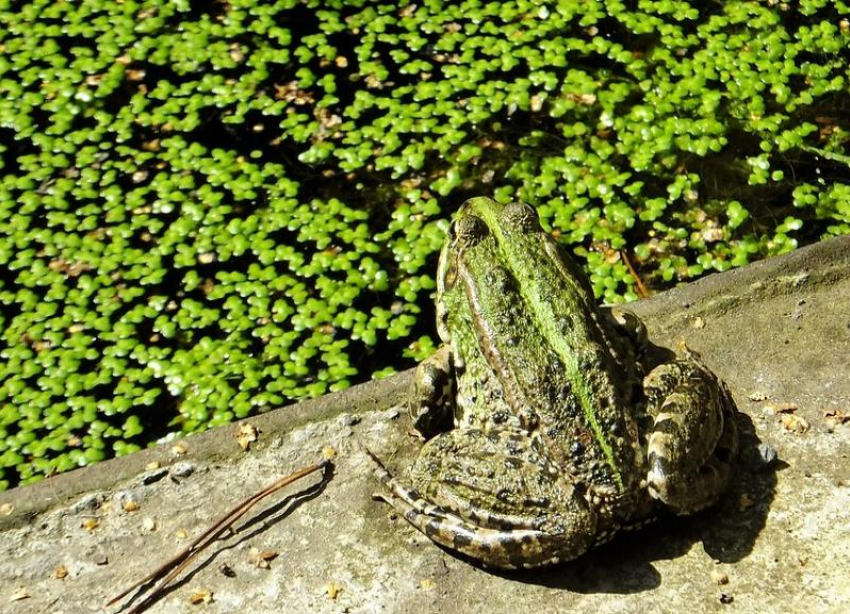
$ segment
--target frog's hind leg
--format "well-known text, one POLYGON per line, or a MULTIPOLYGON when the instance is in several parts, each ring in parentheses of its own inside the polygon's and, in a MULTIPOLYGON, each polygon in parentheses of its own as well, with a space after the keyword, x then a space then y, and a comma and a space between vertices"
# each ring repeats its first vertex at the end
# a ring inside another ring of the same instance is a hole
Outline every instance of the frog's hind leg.
POLYGON ((732 462, 737 454, 738 436, 735 405, 724 383, 702 364, 697 354, 684 347, 685 358, 658 366, 644 379, 644 389, 648 402, 648 412, 654 419, 654 425, 648 439, 648 488, 653 497, 662 501, 674 512, 680 514, 692 513, 715 503, 729 483, 732 462))
POLYGON ((479 560, 487 566, 503 568, 535 567, 575 558, 591 547, 596 531, 596 515, 590 508, 580 488, 568 481, 551 461, 536 448, 527 432, 511 430, 484 431, 476 429, 458 429, 434 438, 426 444, 411 471, 411 478, 421 493, 403 484, 389 474, 376 457, 370 453, 376 464, 376 476, 391 491, 385 499, 412 525, 437 543, 479 560))

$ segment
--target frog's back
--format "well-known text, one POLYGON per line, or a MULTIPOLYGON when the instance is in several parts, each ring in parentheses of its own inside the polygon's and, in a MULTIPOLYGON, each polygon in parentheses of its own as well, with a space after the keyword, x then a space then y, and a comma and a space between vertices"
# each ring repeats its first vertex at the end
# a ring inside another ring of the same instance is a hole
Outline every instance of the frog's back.
POLYGON ((563 469, 601 491, 614 493, 632 490, 643 461, 630 404, 631 386, 636 377, 620 364, 608 330, 595 305, 588 282, 579 268, 539 226, 534 211, 517 203, 506 208, 486 199, 484 203, 471 202, 471 209, 486 224, 486 234, 457 255, 455 282, 463 293, 453 311, 458 320, 451 327, 456 331, 463 328, 470 337, 457 349, 480 376, 474 382, 459 380, 459 397, 471 398, 481 391, 481 380, 490 383, 489 404, 471 403, 473 409, 462 416, 470 424, 501 421, 511 417, 546 440, 563 469))

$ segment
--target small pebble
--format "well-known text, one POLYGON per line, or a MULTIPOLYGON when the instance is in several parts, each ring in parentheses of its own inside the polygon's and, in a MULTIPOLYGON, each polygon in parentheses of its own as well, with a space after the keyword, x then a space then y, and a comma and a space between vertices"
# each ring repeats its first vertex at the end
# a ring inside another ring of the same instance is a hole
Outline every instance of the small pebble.
POLYGON ((70 511, 71 514, 81 514, 86 512, 90 512, 97 509, 104 500, 104 496, 100 493, 96 493, 85 496, 71 506, 70 511))
POLYGON ((176 463, 170 467, 169 472, 173 477, 182 478, 188 477, 194 473, 196 469, 196 465, 191 462, 184 461, 176 463))
POLYGON ((353 416, 349 414, 343 414, 339 417, 339 421, 342 426, 350 427, 358 424, 362 419, 358 416, 353 416))
POLYGON ((768 466, 777 460, 778 456, 776 449, 766 442, 763 442, 758 445, 757 449, 764 466, 768 466))

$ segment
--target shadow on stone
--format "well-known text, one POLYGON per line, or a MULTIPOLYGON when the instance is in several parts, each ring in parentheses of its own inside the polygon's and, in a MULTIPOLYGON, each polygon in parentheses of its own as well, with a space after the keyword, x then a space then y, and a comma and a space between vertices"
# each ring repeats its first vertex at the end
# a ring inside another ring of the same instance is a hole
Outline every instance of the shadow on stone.
POLYGON ((730 490, 724 498, 715 517, 708 521, 700 518, 699 529, 705 531, 706 536, 703 540, 705 550, 716 562, 729 563, 740 561, 751 553, 759 534, 765 526, 769 510, 775 495, 778 471, 787 466, 784 462, 775 458, 775 452, 758 438, 751 418, 747 414, 739 413, 740 448, 735 477, 730 490))

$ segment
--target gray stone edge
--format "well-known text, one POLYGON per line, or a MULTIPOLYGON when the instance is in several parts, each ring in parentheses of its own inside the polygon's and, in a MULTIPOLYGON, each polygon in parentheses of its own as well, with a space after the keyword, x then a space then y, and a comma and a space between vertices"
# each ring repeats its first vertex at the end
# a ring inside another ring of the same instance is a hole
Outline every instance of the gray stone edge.
MULTIPOLYGON (((248 422, 260 430, 261 436, 254 449, 261 449, 275 439, 274 435, 290 432, 305 424, 330 419, 343 413, 356 414, 382 410, 403 403, 413 374, 412 368, 382 380, 364 383, 345 390, 280 408, 245 420, 181 439, 187 451, 177 456, 172 449, 173 443, 161 444, 139 452, 52 477, 46 480, 0 493, 0 505, 12 512, 0 516, 0 531, 21 526, 37 515, 64 504, 86 493, 106 490, 114 485, 144 473, 155 462, 162 468, 181 461, 218 462, 244 453, 235 438, 241 423, 248 422)), ((689 318, 721 313, 744 303, 763 300, 802 286, 810 287, 833 281, 850 273, 850 236, 834 238, 737 269, 711 275, 630 305, 628 309, 642 317, 653 320, 663 328, 676 328, 689 318)))

